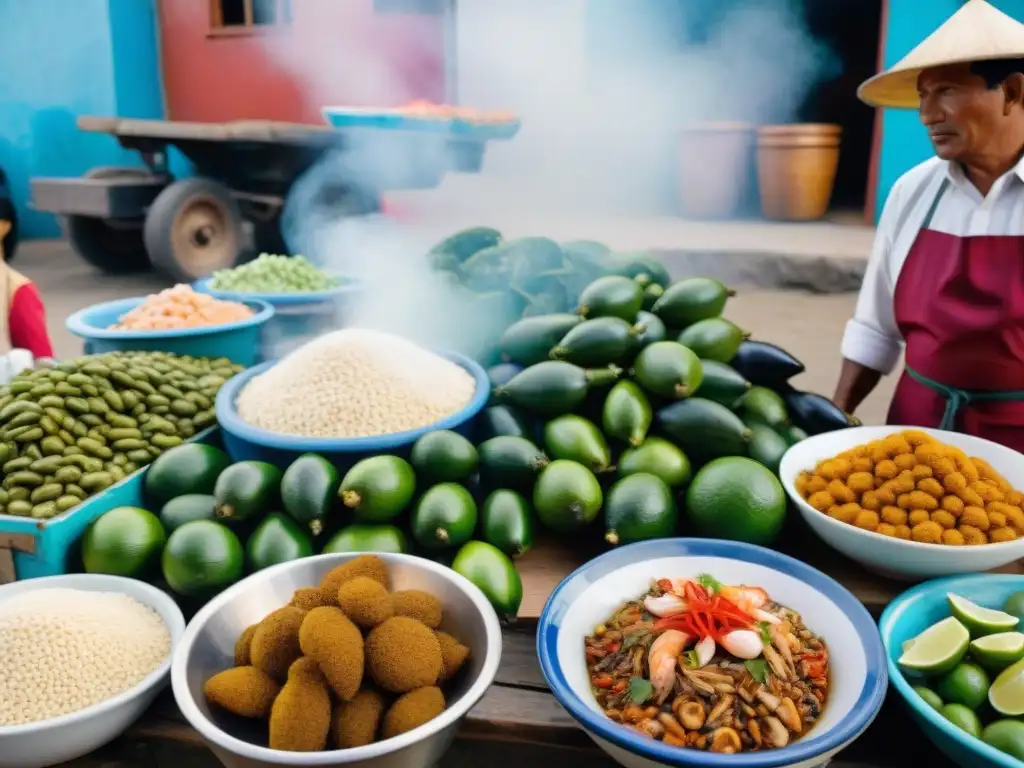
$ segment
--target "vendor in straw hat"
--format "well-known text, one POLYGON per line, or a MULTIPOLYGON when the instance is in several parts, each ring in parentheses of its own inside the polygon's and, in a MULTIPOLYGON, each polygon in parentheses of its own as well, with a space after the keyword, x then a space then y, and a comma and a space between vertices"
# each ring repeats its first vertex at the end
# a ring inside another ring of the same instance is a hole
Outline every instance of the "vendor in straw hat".
POLYGON ((969 0, 957 13, 891 69, 868 80, 859 89, 860 98, 873 106, 917 109, 937 155, 907 172, 893 185, 880 220, 875 243, 855 311, 842 340, 843 368, 834 401, 852 413, 906 350, 906 366, 889 411, 887 423, 956 429, 1024 451, 1024 26, 982 0, 969 0))

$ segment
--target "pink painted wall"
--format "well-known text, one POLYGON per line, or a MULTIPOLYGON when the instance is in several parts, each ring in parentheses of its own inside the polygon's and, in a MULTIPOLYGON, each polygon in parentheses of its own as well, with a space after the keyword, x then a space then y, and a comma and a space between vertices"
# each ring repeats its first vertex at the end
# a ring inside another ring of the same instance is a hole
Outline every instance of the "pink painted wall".
POLYGON ((416 98, 444 101, 444 53, 441 17, 427 15, 374 13, 372 0, 292 0, 292 23, 249 34, 222 36, 210 35, 210 0, 161 0, 159 11, 163 77, 168 119, 217 122, 245 118, 321 123, 320 107, 327 105, 366 106, 396 106, 416 98))

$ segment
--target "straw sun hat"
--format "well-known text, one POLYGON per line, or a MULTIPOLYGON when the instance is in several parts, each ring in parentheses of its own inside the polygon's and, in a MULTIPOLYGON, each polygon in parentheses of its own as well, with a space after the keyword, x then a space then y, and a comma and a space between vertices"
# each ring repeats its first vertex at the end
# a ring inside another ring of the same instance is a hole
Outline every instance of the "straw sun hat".
POLYGON ((890 69, 871 78, 862 84, 858 90, 858 96, 865 102, 873 106, 917 109, 921 105, 916 85, 919 74, 925 69, 952 64, 980 61, 1024 58, 1024 25, 994 7, 985 0, 969 0, 940 27, 890 69))

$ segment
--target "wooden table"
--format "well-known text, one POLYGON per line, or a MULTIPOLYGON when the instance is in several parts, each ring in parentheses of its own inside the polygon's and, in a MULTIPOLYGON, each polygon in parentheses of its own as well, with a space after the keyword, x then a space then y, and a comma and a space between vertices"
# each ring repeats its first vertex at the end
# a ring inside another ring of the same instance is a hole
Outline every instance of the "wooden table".
MULTIPOLYGON (((539 765, 566 768, 612 768, 615 764, 597 749, 554 698, 541 674, 535 651, 536 619, 553 587, 591 554, 546 541, 518 562, 524 581, 524 599, 518 623, 505 628, 503 657, 494 685, 467 717, 456 744, 440 763, 440 768, 479 768, 480 764, 500 768, 524 765, 529 759, 539 765)), ((205 747, 199 735, 183 720, 169 691, 161 696, 148 713, 121 738, 91 756, 66 764, 65 768, 178 768, 217 768, 220 764, 205 747)), ((907 714, 905 706, 895 693, 891 693, 877 719, 862 737, 830 763, 833 768, 902 768, 913 764, 936 768, 954 768, 953 764, 928 742, 907 714)), ((888 602, 908 586, 872 575, 796 530, 782 548, 800 552, 800 558, 835 577, 855 594, 877 618, 888 602)), ((1022 573, 1019 564, 1005 570, 1022 573)))

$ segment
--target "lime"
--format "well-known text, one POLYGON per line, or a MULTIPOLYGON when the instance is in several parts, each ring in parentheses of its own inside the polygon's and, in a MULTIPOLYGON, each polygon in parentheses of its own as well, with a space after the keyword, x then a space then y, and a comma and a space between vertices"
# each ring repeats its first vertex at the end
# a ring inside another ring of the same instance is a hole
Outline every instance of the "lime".
POLYGON ((982 730, 980 720, 972 710, 960 704, 953 703, 944 705, 939 712, 949 721, 959 728, 973 736, 981 738, 982 730))
POLYGON ((986 669, 998 672, 1024 657, 1024 633, 1012 631, 990 635, 974 640, 970 646, 971 656, 986 669))
POLYGON ((1018 717, 1024 714, 1024 659, 1016 662, 1001 672, 992 684, 988 696, 989 702, 997 712, 1012 717, 1018 717))
POLYGON ((93 522, 84 535, 82 545, 82 555, 85 571, 89 573, 99 573, 133 577, 145 575, 158 561, 166 540, 166 532, 156 515, 142 508, 125 506, 110 510, 93 522))
POLYGON ((958 665, 941 679, 936 686, 936 693, 947 703, 960 704, 974 710, 983 704, 987 696, 990 685, 990 680, 986 672, 978 665, 966 662, 958 665))
POLYGON ((978 605, 967 599, 949 592, 947 595, 952 614, 966 626, 972 637, 977 637, 1007 631, 1015 628, 1019 621, 1017 617, 1001 611, 987 608, 978 605))
POLYGON ((913 643, 904 652, 898 661, 901 666, 909 670, 932 674, 943 674, 951 670, 961 661, 967 650, 969 643, 969 632, 956 618, 950 617, 932 626, 913 639, 913 643))
POLYGON ((1003 611, 1011 615, 1016 616, 1020 619, 1024 620, 1024 591, 1018 591, 1008 598, 1003 606, 1003 611))
POLYGON ((1008 720, 1004 719, 990 723, 984 730, 981 737, 986 743, 1020 760, 1024 760, 1024 723, 1016 720, 1008 720))
POLYGON ((785 493, 778 479, 768 468, 748 458, 732 456, 720 458, 710 462, 697 473, 686 493, 686 517, 697 534, 706 537, 740 541, 767 546, 777 537, 785 520, 787 504, 785 493))
POLYGON ((943 700, 932 690, 924 686, 914 686, 913 690, 929 705, 939 712, 943 706, 943 700))
POLYGON ((174 531, 168 539, 162 556, 162 567, 165 580, 173 591, 186 596, 211 595, 242 578, 244 565, 244 552, 238 537, 224 525, 213 521, 198 520, 186 523, 174 531))

